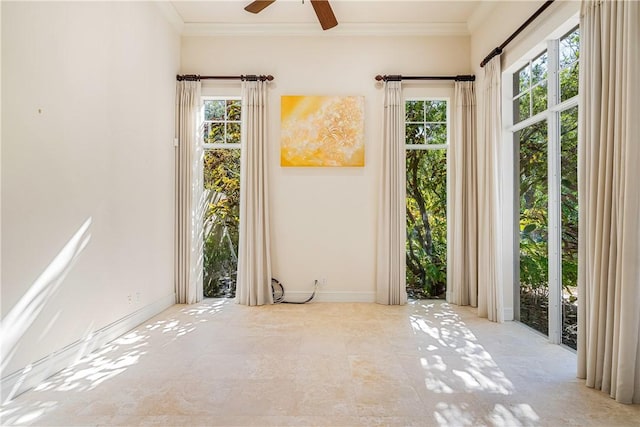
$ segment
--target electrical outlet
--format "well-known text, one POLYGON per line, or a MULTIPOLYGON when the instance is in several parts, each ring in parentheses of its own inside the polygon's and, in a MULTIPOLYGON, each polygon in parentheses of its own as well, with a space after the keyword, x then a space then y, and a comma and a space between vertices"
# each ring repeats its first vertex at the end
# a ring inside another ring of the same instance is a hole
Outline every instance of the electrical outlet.
POLYGON ((129 304, 133 303, 132 302, 132 296, 130 293, 128 296, 127 294, 127 299, 129 304))
POLYGON ((327 284, 327 280, 326 278, 322 278, 319 280, 319 284, 322 286, 326 286, 327 284))

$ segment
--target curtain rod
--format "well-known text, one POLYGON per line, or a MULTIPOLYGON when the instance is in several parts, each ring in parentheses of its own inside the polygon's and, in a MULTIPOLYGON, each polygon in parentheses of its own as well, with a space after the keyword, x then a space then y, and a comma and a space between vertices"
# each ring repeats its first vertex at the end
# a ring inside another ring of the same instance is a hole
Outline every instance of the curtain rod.
POLYGON ((231 80, 254 81, 273 81, 274 77, 271 75, 250 75, 228 76, 204 76, 192 74, 188 74, 184 75, 177 75, 177 81, 188 81, 211 80, 231 80))
POLYGON ((516 37, 528 26, 546 10, 555 0, 548 0, 532 15, 510 36, 498 47, 497 47, 486 56, 480 64, 481 67, 483 67, 494 57, 502 54, 505 47, 516 37))
POLYGON ((467 81, 475 81, 475 75, 468 75, 446 76, 413 76, 391 75, 377 75, 374 80, 381 81, 391 81, 414 80, 444 80, 467 81))

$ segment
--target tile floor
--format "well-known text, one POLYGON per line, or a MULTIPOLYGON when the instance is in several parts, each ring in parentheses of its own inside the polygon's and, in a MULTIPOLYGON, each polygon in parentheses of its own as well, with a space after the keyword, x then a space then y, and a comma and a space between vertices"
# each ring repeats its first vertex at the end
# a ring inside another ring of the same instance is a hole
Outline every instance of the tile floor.
POLYGON ((640 426, 640 405, 620 405, 603 393, 588 388, 575 377, 576 354, 562 347, 548 344, 542 336, 517 323, 496 324, 476 317, 473 309, 452 306, 439 301, 417 301, 404 306, 383 306, 374 304, 320 303, 245 308, 226 300, 208 300, 193 306, 176 305, 1 408, 0 425, 76 426, 379 426, 481 426, 640 426))

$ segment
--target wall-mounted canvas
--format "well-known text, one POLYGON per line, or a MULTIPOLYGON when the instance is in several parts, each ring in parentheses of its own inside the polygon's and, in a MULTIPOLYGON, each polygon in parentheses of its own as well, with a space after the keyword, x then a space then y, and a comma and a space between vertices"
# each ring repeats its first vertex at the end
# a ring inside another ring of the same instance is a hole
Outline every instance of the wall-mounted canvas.
POLYGON ((364 97, 360 96, 281 96, 281 166, 292 167, 363 167, 365 158, 364 147, 364 97))

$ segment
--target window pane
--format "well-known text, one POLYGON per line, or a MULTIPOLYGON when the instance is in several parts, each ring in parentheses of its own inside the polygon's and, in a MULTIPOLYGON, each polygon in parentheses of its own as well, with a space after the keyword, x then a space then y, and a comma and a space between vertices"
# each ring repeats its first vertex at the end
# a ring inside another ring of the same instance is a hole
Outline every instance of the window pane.
POLYGON ((213 112, 214 108, 213 101, 204 101, 204 120, 213 120, 214 113, 213 112))
POLYGON ((407 280, 407 292, 409 297, 417 299, 434 298, 444 298, 446 291, 446 211, 447 207, 446 174, 446 148, 437 150, 407 150, 406 157, 407 240, 406 244, 407 280))
POLYGON ((517 123, 530 117, 530 92, 526 92, 521 96, 514 101, 513 111, 514 115, 514 123, 517 123))
POLYGON ((433 124, 429 123, 425 125, 425 130, 426 140, 427 144, 447 144, 447 128, 446 124, 433 124))
POLYGON ((565 68, 569 65, 575 62, 579 59, 579 44, 580 40, 579 35, 579 28, 570 33, 559 41, 559 51, 560 55, 559 62, 559 68, 565 68))
POLYGON ((406 115, 406 122, 425 122, 424 115, 424 101, 407 101, 405 105, 406 115))
POLYGON ((240 138, 241 124, 239 123, 228 123, 227 126, 226 142, 229 143, 241 143, 240 138))
POLYGON ((542 54, 532 62, 531 74, 532 76, 532 85, 537 83, 547 78, 547 69, 548 57, 547 52, 545 52, 542 54))
POLYGON ((405 132, 406 132, 406 144, 412 145, 419 144, 425 144, 425 130, 424 125, 420 124, 407 124, 405 132))
POLYGON ((227 121, 241 121, 241 100, 226 100, 227 116, 227 121))
POLYGON ((530 69, 529 65, 527 65, 513 75, 516 82, 514 87, 518 89, 517 93, 521 93, 529 89, 530 85, 530 69))
POLYGON ((531 92, 533 98, 532 103, 533 108, 532 115, 535 115, 546 110, 547 108, 547 83, 548 82, 544 81, 533 88, 531 92))
POLYGON ((446 101, 425 101, 425 122, 446 122, 446 112, 447 106, 446 101))
POLYGON ((547 149, 547 123, 543 120, 516 133, 520 144, 520 202, 519 226, 520 237, 520 321, 536 329, 544 334, 548 334, 548 237, 547 220, 548 216, 547 149))
POLYGON ((562 337, 563 343, 575 349, 577 348, 577 301, 578 297, 577 286, 578 254, 578 213, 577 158, 578 111, 578 106, 560 113, 561 126, 561 193, 562 239, 562 310, 563 314, 562 337))
POLYGON ((204 297, 234 297, 236 281, 239 215, 240 173, 240 149, 215 149, 205 151, 204 162, 204 195, 207 205, 204 218, 204 297))
POLYGON ((207 140, 208 143, 225 143, 225 128, 224 123, 209 123, 209 132, 207 140))
POLYGON ((574 64, 567 68, 560 70, 560 98, 562 102, 573 97, 578 94, 578 83, 579 77, 578 73, 579 67, 578 63, 574 63, 574 64))
POLYGON ((225 100, 207 100, 204 102, 205 106, 205 115, 204 120, 223 120, 225 112, 225 100))

